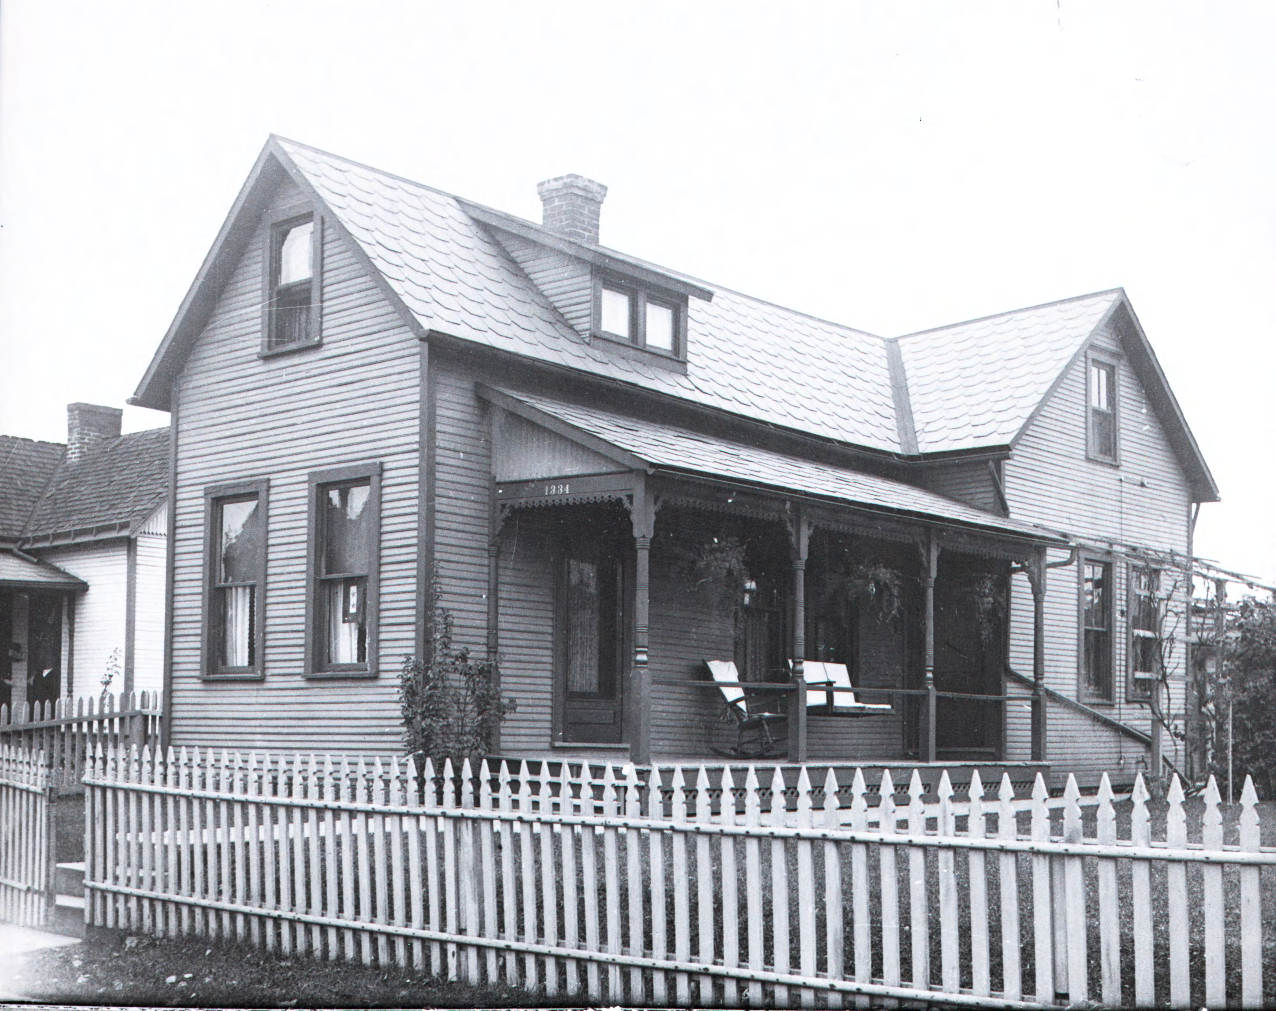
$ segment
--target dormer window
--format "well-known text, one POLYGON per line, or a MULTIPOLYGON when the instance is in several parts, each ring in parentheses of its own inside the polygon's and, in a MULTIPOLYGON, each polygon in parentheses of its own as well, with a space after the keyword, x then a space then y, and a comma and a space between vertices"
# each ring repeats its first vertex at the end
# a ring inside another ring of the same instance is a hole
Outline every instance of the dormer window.
POLYGON ((320 335, 321 228, 317 218, 307 215, 276 223, 271 230, 268 263, 264 352, 270 352, 310 345, 318 342, 320 335))
POLYGON ((1110 463, 1117 463, 1117 372, 1115 363, 1097 358, 1090 358, 1087 367, 1087 455, 1092 459, 1110 463))
POLYGON ((610 278, 600 278, 595 281, 595 305, 593 330, 596 336, 624 343, 667 356, 685 358, 685 324, 686 300, 650 291, 641 286, 610 278))

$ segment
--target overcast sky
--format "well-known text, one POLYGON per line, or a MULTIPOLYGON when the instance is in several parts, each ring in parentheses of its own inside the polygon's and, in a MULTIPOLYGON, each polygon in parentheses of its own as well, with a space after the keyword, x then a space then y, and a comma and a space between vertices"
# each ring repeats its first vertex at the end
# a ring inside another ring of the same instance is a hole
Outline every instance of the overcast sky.
MULTIPOLYGON (((1200 554, 1276 581, 1272 467, 1276 249, 1276 74, 1270 52, 1276 17, 1272 4, 963 3, 959 5, 676 3, 170 3, 0 0, 0 433, 62 441, 68 401, 121 404, 134 390, 267 135, 273 131, 537 220, 536 181, 574 171, 607 183, 603 243, 729 287, 887 336, 1119 285, 1125 287, 1222 490, 1224 504, 1205 506, 1196 536, 1200 554)), ((127 431, 166 423, 164 414, 128 408, 127 431)))

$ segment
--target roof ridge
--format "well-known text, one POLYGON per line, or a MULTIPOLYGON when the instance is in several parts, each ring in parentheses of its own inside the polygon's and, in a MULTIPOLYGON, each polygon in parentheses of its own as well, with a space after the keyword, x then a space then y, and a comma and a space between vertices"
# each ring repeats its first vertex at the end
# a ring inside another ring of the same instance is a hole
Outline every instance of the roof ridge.
POLYGON ((65 449, 67 444, 55 441, 36 439, 28 437, 4 434, 0 434, 0 439, 5 439, 39 445, 56 446, 65 449))
POLYGON ((1103 295, 1125 295, 1124 287, 1119 286, 1057 299, 1041 303, 957 321, 899 335, 890 339, 899 340, 931 334, 978 322, 995 319, 1083 300, 1103 295))

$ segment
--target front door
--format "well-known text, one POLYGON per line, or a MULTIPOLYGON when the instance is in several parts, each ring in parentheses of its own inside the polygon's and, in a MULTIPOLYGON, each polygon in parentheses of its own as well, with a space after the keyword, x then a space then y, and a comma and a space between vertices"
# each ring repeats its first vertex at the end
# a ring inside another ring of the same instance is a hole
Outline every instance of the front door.
POLYGON ((564 545, 558 578, 558 655, 557 672, 561 738, 565 741, 592 743, 620 743, 623 739, 623 689, 626 679, 628 616, 628 556, 620 529, 584 530, 564 545))
POLYGON ((61 692, 62 614, 63 599, 59 594, 45 593, 31 593, 29 606, 28 669, 28 702, 55 702, 61 692))

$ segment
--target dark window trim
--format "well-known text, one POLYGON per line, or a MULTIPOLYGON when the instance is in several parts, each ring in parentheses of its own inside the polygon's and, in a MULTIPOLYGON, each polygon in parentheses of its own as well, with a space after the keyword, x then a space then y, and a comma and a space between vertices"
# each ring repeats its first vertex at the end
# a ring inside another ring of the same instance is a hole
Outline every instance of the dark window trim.
POLYGON ((1077 696, 1078 700, 1088 704, 1115 705, 1117 696, 1115 654, 1117 637, 1115 628, 1116 606, 1116 577, 1118 569, 1110 555, 1103 552, 1082 552, 1078 558, 1077 579, 1077 696), (1089 690, 1085 667, 1086 656, 1085 643, 1085 572, 1087 564, 1099 564, 1108 566, 1109 582, 1107 597, 1107 624, 1111 696, 1100 695, 1089 690))
MULTIPOLYGON (((1137 606, 1137 574, 1143 570, 1156 573, 1158 584, 1156 592, 1159 606, 1160 580, 1165 571, 1154 565, 1131 562, 1126 566, 1127 590, 1127 609, 1128 619, 1126 623, 1127 647, 1126 680, 1126 698, 1128 702, 1147 703, 1151 696, 1151 687, 1156 681, 1151 678, 1135 678, 1135 663, 1136 655, 1135 642, 1137 606)), ((1161 643, 1164 630, 1163 626, 1154 630, 1156 642, 1161 643)), ((1160 651, 1158 650, 1156 665, 1160 666, 1160 651)), ((1161 616, 1157 610, 1158 625, 1161 616)), ((1153 672, 1159 678, 1160 674, 1158 670, 1153 672)))
POLYGON ((646 355, 656 356, 661 359, 685 363, 687 356, 687 327, 688 299, 675 293, 652 288, 623 277, 595 270, 592 280, 592 299, 591 334, 596 338, 612 342, 623 347, 637 349, 646 355), (601 309, 602 291, 604 287, 627 293, 630 297, 630 326, 632 339, 601 329, 601 309), (646 305, 649 300, 673 310, 673 347, 672 351, 646 346, 646 305))
POLYGON ((201 603, 201 654, 200 673, 203 680, 264 680, 265 608, 267 562, 269 547, 269 479, 261 478, 209 486, 204 489, 204 558, 201 603), (215 572, 216 532, 214 525, 214 511, 221 501, 243 497, 257 495, 263 526, 263 543, 256 573, 257 589, 254 611, 254 647, 255 663, 249 667, 215 670, 213 644, 211 634, 212 593, 215 572))
POLYGON ((1120 370, 1118 360, 1113 356, 1100 351, 1093 350, 1087 353, 1085 360, 1085 421, 1086 455, 1089 460, 1109 465, 1116 466, 1120 464, 1120 370), (1092 417, 1093 406, 1091 402, 1091 371, 1096 366, 1102 366, 1111 369, 1111 387, 1110 391, 1113 434, 1113 452, 1110 456, 1099 452, 1094 443, 1092 417))
POLYGON ((310 210, 300 213, 289 213, 271 222, 267 232, 264 260, 262 308, 262 327, 260 340, 259 357, 268 358, 320 345, 322 340, 323 216, 310 210), (282 236, 287 230, 306 221, 313 221, 311 248, 310 339, 272 347, 271 341, 275 319, 272 313, 276 294, 282 236))
POLYGON ((379 672, 379 584, 382 463, 374 462, 336 467, 312 472, 308 475, 307 554, 305 625, 304 677, 315 680, 361 678, 375 678, 379 672), (371 511, 370 554, 364 605, 367 634, 367 662, 359 664, 320 665, 318 658, 323 655, 318 639, 317 617, 319 608, 317 593, 319 565, 318 497, 320 490, 327 485, 367 480, 369 484, 368 507, 371 511))

